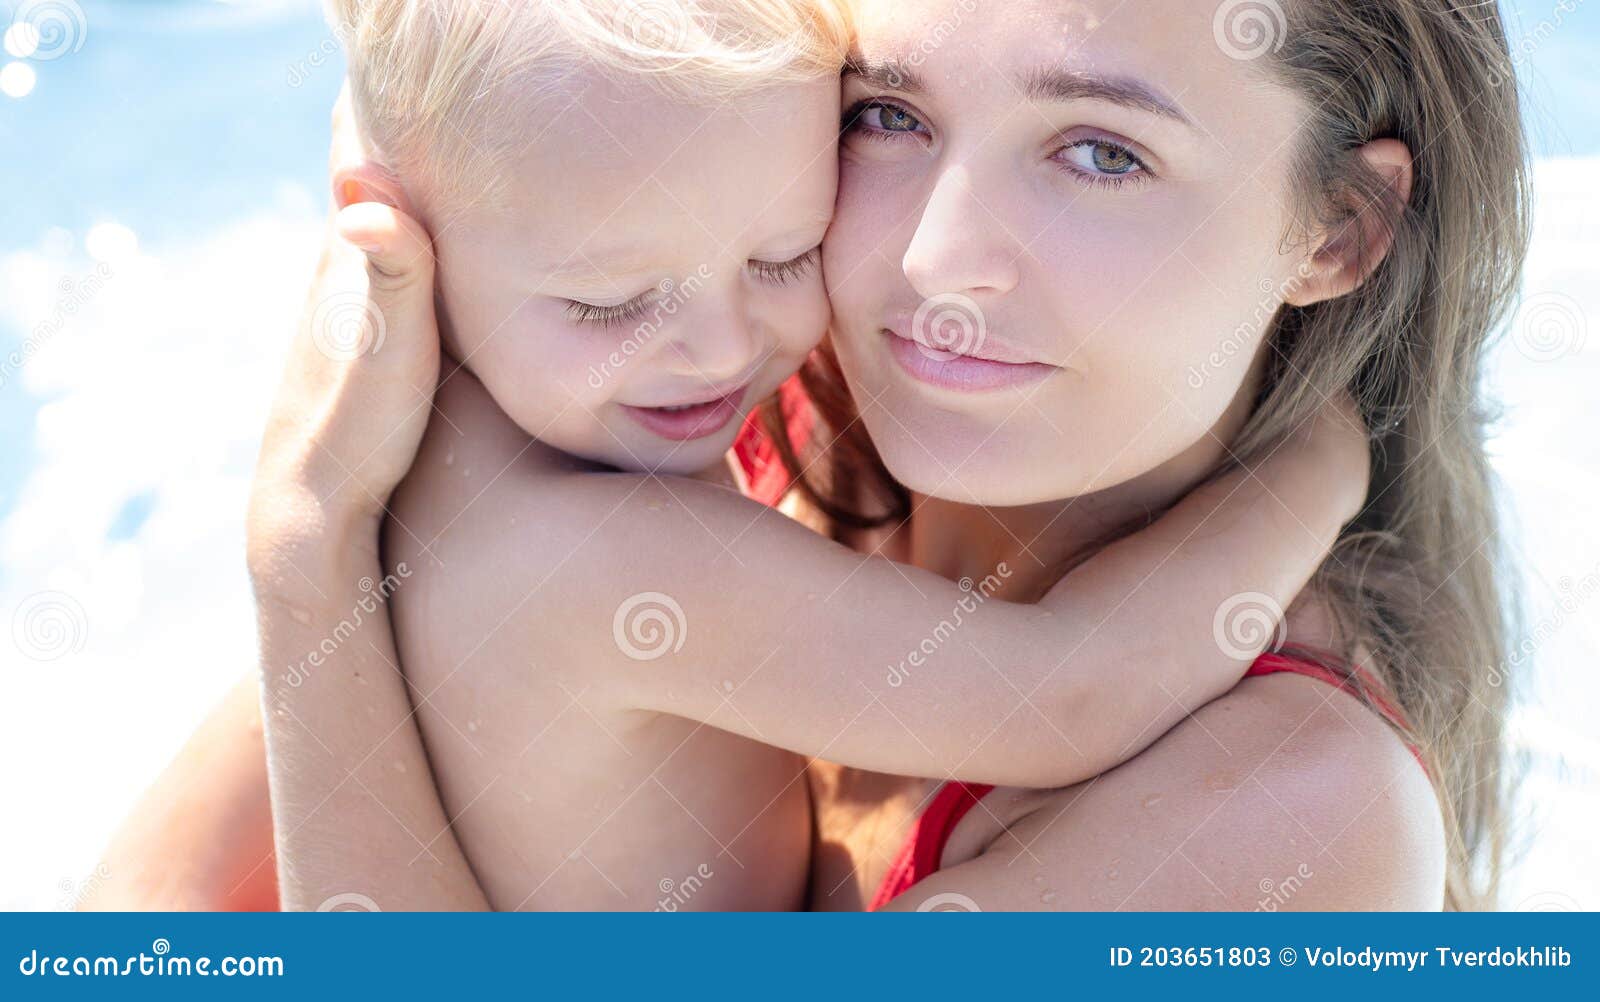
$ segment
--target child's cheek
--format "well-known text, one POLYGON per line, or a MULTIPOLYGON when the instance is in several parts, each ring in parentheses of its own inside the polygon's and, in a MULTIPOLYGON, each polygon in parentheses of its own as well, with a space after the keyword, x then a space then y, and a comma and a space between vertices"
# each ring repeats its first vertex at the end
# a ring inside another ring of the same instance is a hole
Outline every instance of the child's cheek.
POLYGON ((823 281, 818 275, 808 280, 806 287, 795 294, 792 309, 785 311, 778 322, 778 336, 780 351, 797 356, 804 356, 820 342, 827 329, 831 314, 831 309, 823 281))

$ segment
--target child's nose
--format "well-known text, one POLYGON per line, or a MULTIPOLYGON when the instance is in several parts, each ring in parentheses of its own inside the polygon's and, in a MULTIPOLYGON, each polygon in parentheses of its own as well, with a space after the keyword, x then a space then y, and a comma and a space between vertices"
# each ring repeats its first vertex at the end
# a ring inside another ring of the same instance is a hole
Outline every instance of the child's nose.
POLYGON ((731 305, 725 308, 704 310, 696 316, 688 318, 680 335, 674 342, 675 355, 684 374, 716 383, 724 383, 750 373, 756 363, 760 344, 749 318, 731 305))

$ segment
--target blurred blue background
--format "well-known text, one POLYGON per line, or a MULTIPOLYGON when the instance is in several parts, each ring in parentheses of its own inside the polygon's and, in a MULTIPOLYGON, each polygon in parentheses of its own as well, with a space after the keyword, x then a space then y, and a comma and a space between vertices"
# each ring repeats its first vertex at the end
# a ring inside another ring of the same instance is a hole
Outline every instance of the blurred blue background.
MULTIPOLYGON (((65 908, 80 889, 115 823, 208 708, 254 662, 253 625, 243 565, 242 513, 255 447, 288 335, 303 301, 326 207, 327 116, 343 73, 336 42, 312 0, 0 0, 0 26, 12 26, 21 8, 55 31, 9 30, 0 64, 0 427, 0 640, 0 800, 9 818, 0 855, 0 907, 65 908)), ((1538 231, 1520 310, 1492 375, 1508 413, 1493 445, 1513 524, 1506 541, 1522 561, 1532 651, 1512 672, 1521 702, 1512 733, 1533 764, 1516 835, 1528 852, 1505 895, 1507 908, 1600 908, 1600 871, 1591 834, 1600 826, 1600 681, 1600 535, 1595 516, 1600 484, 1600 188, 1600 2, 1504 1, 1518 56, 1536 155, 1538 231)))

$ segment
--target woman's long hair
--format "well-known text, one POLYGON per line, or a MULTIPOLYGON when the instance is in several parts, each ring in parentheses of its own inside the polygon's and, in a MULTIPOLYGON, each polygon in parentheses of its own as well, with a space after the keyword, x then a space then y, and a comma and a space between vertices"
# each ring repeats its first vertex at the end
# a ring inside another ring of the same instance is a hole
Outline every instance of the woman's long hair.
MULTIPOLYGON (((1351 294, 1303 308, 1282 306, 1268 334, 1266 374, 1258 405, 1231 450, 1244 463, 1257 461, 1341 387, 1353 391, 1373 433, 1373 479, 1365 511, 1346 531, 1311 585, 1333 602, 1349 658, 1358 642, 1374 655, 1369 666, 1398 702, 1429 768, 1445 816, 1448 845, 1447 908, 1492 907, 1505 847, 1507 656, 1514 607, 1496 572, 1502 559, 1485 437, 1491 419, 1480 385, 1486 353, 1514 299, 1530 228, 1525 144, 1510 54, 1496 5, 1435 0, 1304 0, 1287 5, 1287 32, 1270 71, 1304 96, 1310 113, 1302 128, 1295 180, 1304 232, 1339 225, 1359 205, 1387 206, 1393 245, 1365 283, 1351 294), (1375 138, 1404 140, 1415 160, 1411 199, 1403 206, 1352 151, 1375 138)), ((781 416, 769 413, 767 426, 795 477, 798 490, 843 528, 890 524, 908 517, 908 497, 892 480, 857 419, 835 358, 824 347, 801 373, 817 417, 808 447, 826 454, 801 455, 787 438, 781 416)))

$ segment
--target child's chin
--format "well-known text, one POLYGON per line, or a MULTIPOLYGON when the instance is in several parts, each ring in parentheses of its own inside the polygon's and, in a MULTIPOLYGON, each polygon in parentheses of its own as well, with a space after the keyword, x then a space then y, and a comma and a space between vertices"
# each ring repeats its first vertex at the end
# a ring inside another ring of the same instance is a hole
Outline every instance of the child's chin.
POLYGON ((674 476, 693 476, 704 472, 720 463, 731 445, 736 432, 730 430, 704 438, 679 442, 662 441, 626 452, 613 459, 613 464, 625 472, 645 472, 674 476))

